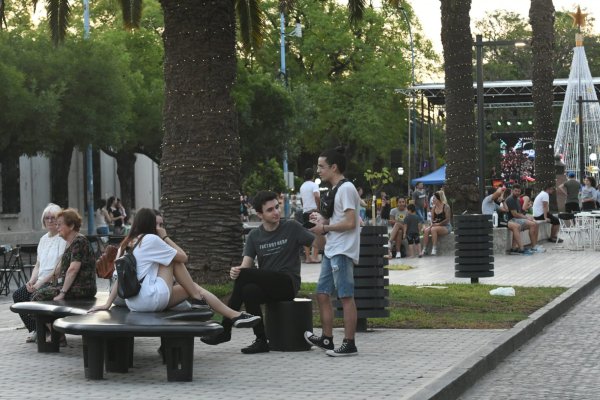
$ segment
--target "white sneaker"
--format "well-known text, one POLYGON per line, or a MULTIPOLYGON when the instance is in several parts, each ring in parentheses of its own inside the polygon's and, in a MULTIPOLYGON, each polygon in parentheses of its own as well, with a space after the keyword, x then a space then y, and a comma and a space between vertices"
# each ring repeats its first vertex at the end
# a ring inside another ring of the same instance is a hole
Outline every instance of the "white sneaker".
POLYGON ((435 255, 437 254, 437 250, 435 246, 433 246, 431 251, 431 255, 435 255))
POLYGON ((539 245, 537 245, 531 250, 537 253, 542 253, 546 252, 546 250, 543 246, 539 245))

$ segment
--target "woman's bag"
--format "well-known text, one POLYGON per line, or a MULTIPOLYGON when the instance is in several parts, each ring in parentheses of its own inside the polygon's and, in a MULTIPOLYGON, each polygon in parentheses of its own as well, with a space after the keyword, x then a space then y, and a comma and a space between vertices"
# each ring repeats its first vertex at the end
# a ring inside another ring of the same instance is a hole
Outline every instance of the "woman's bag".
POLYGON ((136 296, 139 292, 141 288, 141 283, 144 279, 138 280, 137 275, 137 262, 133 253, 135 247, 142 241, 143 235, 137 242, 131 250, 127 250, 125 254, 115 260, 115 266, 118 277, 118 286, 117 290, 119 297, 125 299, 136 296))
POLYGON ((107 279, 111 279, 113 275, 115 268, 115 261, 118 251, 117 246, 109 245, 105 247, 102 255, 98 259, 96 262, 96 273, 99 278, 107 279))

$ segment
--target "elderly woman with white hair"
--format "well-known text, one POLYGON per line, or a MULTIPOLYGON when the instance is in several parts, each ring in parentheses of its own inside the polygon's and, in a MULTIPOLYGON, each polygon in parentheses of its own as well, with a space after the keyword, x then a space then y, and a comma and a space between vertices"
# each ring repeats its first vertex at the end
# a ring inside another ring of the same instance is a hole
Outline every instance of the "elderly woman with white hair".
MULTIPOLYGON (((14 303, 30 301, 37 290, 41 288, 52 279, 53 273, 56 266, 65 250, 66 245, 66 241, 58 235, 57 216, 62 210, 60 206, 50 203, 44 210, 41 218, 42 226, 47 230, 46 234, 42 236, 38 244, 37 251, 37 260, 31 274, 29 281, 13 293, 13 299, 14 303)), ((30 333, 25 342, 34 342, 36 338, 36 326, 34 318, 27 314, 20 314, 21 319, 30 333)))

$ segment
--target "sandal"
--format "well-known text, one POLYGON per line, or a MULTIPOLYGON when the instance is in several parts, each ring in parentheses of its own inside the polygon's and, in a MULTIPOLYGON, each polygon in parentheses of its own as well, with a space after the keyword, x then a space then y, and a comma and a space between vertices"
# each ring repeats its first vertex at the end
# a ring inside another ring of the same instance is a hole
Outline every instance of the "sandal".
POLYGON ((26 339, 26 343, 36 343, 37 341, 37 335, 36 331, 32 331, 27 337, 26 339))

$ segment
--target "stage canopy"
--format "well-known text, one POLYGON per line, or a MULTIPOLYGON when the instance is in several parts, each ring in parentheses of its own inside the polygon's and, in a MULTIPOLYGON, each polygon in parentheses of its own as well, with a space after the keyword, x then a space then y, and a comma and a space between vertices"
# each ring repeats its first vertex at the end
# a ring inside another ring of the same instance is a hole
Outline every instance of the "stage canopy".
POLYGON ((445 183, 445 177, 446 165, 444 164, 443 166, 429 174, 422 177, 416 178, 411 181, 411 184, 414 185, 418 182, 422 182, 426 185, 440 185, 445 183))

